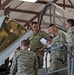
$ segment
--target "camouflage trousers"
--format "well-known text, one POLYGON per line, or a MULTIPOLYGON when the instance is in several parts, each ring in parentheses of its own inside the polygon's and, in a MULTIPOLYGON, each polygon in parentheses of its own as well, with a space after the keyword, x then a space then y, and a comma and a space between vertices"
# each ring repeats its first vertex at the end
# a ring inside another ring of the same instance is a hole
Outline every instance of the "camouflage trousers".
POLYGON ((44 54, 44 50, 40 52, 40 51, 37 50, 39 49, 35 50, 33 48, 33 52, 35 52, 37 56, 38 60, 38 67, 41 68, 43 67, 43 60, 44 54))
MULTIPOLYGON (((48 72, 56 71, 56 70, 60 69, 61 64, 62 66, 62 61, 60 61, 56 59, 52 59, 50 62, 50 66, 48 70, 48 72)), ((53 73, 49 75, 59 75, 59 73, 57 71, 56 73, 53 74, 53 73)))
POLYGON ((42 68, 43 64, 43 59, 44 55, 37 55, 38 60, 38 64, 39 68, 42 68))

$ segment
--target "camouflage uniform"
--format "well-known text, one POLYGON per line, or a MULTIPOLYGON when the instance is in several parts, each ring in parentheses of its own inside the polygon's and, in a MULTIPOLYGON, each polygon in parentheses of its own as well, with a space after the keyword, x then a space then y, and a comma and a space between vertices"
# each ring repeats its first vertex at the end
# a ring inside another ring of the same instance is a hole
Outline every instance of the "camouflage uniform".
POLYGON ((13 59, 12 66, 11 65, 10 75, 37 75, 38 71, 38 63, 37 58, 35 53, 31 51, 28 51, 27 49, 23 49, 25 50, 15 52, 13 59))
POLYGON ((39 52, 38 50, 44 47, 43 46, 43 45, 40 41, 41 38, 45 38, 47 40, 51 40, 50 36, 45 32, 40 30, 41 31, 36 32, 38 33, 34 33, 29 37, 31 48, 31 50, 35 52, 37 54, 38 58, 39 62, 38 60, 39 64, 39 68, 42 68, 43 64, 43 62, 44 50, 39 52))
POLYGON ((67 31, 66 40, 68 42, 69 48, 70 46, 72 51, 74 48, 74 27, 72 27, 67 31))
MULTIPOLYGON (((50 63, 49 72, 54 71, 60 69, 60 67, 65 59, 65 56, 66 50, 63 48, 59 49, 56 50, 58 51, 53 50, 55 51, 51 51, 50 56, 50 63)), ((59 32, 53 37, 52 42, 52 48, 65 44, 66 40, 65 35, 61 32, 59 32)), ((60 75, 57 73, 53 74, 50 75, 60 75)))

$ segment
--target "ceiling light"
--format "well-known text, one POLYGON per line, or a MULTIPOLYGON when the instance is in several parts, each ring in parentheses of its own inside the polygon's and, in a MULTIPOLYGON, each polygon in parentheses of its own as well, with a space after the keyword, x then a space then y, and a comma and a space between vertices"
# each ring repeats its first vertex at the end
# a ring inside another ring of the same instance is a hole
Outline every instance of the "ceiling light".
POLYGON ((38 0, 21 0, 19 1, 31 2, 36 2, 38 0))

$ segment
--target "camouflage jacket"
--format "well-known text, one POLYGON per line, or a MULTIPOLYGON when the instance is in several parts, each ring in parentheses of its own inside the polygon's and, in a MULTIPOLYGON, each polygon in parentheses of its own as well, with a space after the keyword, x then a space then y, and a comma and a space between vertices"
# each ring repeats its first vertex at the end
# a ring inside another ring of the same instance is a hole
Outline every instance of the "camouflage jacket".
MULTIPOLYGON (((59 32, 53 37, 52 42, 52 48, 59 46, 60 46, 66 43, 66 38, 64 34, 65 33, 59 32)), ((58 50, 51 51, 50 58, 51 60, 56 58, 63 59, 64 61, 65 57, 66 56, 64 56, 66 51, 68 51, 62 48, 60 49, 56 49, 58 50)))
POLYGON ((74 27, 71 27, 67 32, 66 39, 67 42, 70 48, 71 47, 73 46, 74 48, 74 27))
POLYGON ((10 75, 37 75, 38 67, 38 61, 35 53, 31 51, 28 51, 27 49, 23 49, 25 50, 22 50, 15 52, 13 59, 12 64, 10 71, 10 75))
POLYGON ((33 33, 29 38, 31 46, 31 50, 35 50, 34 51, 39 49, 43 47, 43 45, 40 41, 41 38, 45 38, 47 40, 51 40, 50 35, 45 32, 40 30, 41 31, 36 32, 38 33, 33 33))

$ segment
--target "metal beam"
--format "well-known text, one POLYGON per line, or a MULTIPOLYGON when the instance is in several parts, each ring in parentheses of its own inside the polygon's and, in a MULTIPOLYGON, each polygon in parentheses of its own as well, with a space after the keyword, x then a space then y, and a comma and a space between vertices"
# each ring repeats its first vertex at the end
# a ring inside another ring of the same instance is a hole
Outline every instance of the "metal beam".
POLYGON ((4 8, 13 0, 7 0, 2 4, 0 6, 0 11, 3 7, 4 8))
POLYGON ((7 16, 8 15, 9 16, 10 9, 9 11, 10 7, 9 5, 8 7, 4 9, 4 15, 7 16))
POLYGON ((39 18, 39 16, 41 12, 39 13, 33 17, 30 21, 31 22, 37 18, 38 16, 39 18))
MULTIPOLYGON (((74 8, 74 6, 66 4, 65 3, 65 7, 68 8, 74 8)), ((62 7, 63 7, 63 4, 59 3, 54 3, 56 4, 62 7)))
POLYGON ((63 9, 65 9, 65 0, 63 0, 63 9))
MULTIPOLYGON (((49 2, 43 1, 38 1, 35 3, 46 4, 49 2)), ((65 7, 68 8, 74 8, 74 6, 66 4, 65 3, 65 7)), ((59 6, 63 7, 63 4, 59 3, 56 3, 55 1, 52 2, 55 2, 55 4, 59 5, 59 6)))
POLYGON ((37 18, 38 16, 39 15, 35 15, 30 21, 31 22, 37 18))
POLYGON ((25 13, 36 14, 40 13, 38 12, 37 12, 26 10, 16 9, 10 8, 10 11, 18 12, 25 13))
POLYGON ((68 0, 72 7, 73 6, 74 6, 71 1, 72 0, 68 0))
POLYGON ((0 1, 0 6, 1 4, 1 0, 0 1))
POLYGON ((17 21, 24 23, 30 23, 30 21, 18 19, 14 19, 17 21))

